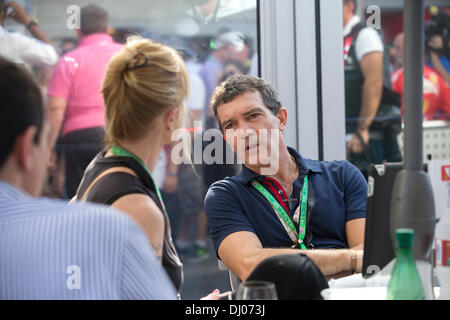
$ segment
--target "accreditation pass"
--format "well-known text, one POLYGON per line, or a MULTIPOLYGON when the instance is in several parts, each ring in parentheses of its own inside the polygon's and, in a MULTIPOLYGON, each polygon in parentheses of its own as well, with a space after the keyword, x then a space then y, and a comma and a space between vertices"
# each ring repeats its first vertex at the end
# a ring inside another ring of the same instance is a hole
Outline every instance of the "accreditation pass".
POLYGON ((218 306, 201 306, 193 304, 191 306, 187 306, 185 310, 185 315, 192 316, 195 318, 195 316, 206 316, 214 318, 219 317, 228 316, 237 317, 252 316, 256 316, 265 317, 265 306, 262 304, 234 304, 218 306))

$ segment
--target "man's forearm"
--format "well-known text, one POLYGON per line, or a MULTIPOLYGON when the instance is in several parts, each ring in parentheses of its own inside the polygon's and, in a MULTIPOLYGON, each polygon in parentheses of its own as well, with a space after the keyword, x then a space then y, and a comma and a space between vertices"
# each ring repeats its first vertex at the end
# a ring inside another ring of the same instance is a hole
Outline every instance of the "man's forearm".
POLYGON ((64 116, 64 110, 56 109, 52 110, 49 110, 50 115, 49 116, 49 121, 51 126, 50 145, 53 148, 56 144, 61 128, 62 123, 64 116))
POLYGON ((379 106, 381 101, 383 82, 378 80, 365 80, 363 85, 362 92, 362 101, 361 105, 360 116, 358 120, 358 129, 368 129, 376 115, 379 106))
POLYGON ((329 276, 337 274, 346 271, 351 271, 351 263, 352 251, 345 249, 330 249, 328 250, 324 249, 320 250, 311 250, 301 251, 304 253, 315 262, 325 276, 329 276))
POLYGON ((33 36, 35 38, 41 41, 51 45, 53 46, 53 44, 50 38, 42 31, 38 25, 34 25, 29 28, 28 29, 33 36))
MULTIPOLYGON (((244 272, 236 273, 244 282, 257 265, 269 257, 286 254, 296 254, 303 253, 313 260, 325 276, 330 276, 347 271, 351 271, 352 259, 352 250, 344 249, 325 249, 309 250, 289 249, 291 248, 283 249, 273 249, 265 248, 260 250, 253 256, 248 258, 246 262, 246 267, 244 272)), ((362 251, 358 251, 358 260, 362 260, 362 251)), ((357 271, 360 271, 360 268, 362 261, 358 261, 357 266, 357 271)))

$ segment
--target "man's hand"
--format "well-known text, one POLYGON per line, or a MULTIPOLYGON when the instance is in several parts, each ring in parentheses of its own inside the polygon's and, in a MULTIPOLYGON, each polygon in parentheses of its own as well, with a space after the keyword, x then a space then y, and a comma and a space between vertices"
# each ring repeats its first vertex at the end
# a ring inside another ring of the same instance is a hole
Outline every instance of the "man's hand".
POLYGON ((221 294, 219 289, 215 289, 213 292, 206 296, 200 299, 201 300, 220 300, 220 299, 231 295, 232 293, 232 291, 229 291, 222 293, 221 294))
POLYGON ((363 261, 364 251, 362 250, 358 250, 356 251, 357 257, 357 267, 356 272, 358 273, 362 273, 363 269, 363 261))
POLYGON ((443 44, 443 40, 441 36, 437 35, 435 35, 430 39, 429 44, 432 48, 438 50, 443 49, 444 45, 443 44))
POLYGON ((6 9, 10 8, 13 10, 8 16, 17 22, 26 25, 30 22, 31 19, 26 10, 21 6, 15 2, 10 2, 5 5, 6 9))
MULTIPOLYGON (((359 138, 354 134, 353 134, 349 142, 347 147, 349 151, 351 151, 354 153, 361 153, 364 151, 364 147, 361 142, 359 138)), ((367 146, 369 142, 369 133, 368 129, 364 129, 362 130, 358 130, 359 133, 362 139, 367 146)))
MULTIPOLYGON (((14 2, 10 2, 5 5, 5 8, 8 12, 8 8, 14 10, 9 14, 7 16, 22 24, 26 26, 29 24, 32 19, 24 8, 18 4, 14 2)), ((27 29, 32 35, 35 38, 41 41, 53 46, 51 39, 41 30, 37 24, 35 24, 31 27, 27 29)), ((55 62, 50 65, 56 64, 58 56, 56 47, 55 49, 55 62)))

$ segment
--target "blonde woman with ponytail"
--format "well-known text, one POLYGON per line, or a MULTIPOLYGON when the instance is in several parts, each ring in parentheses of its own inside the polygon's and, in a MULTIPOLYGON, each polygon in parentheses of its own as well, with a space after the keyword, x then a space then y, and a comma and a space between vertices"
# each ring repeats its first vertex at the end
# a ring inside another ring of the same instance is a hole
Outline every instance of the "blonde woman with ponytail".
POLYGON ((143 228, 163 266, 179 293, 183 280, 183 272, 181 263, 172 240, 169 220, 158 188, 154 182, 151 173, 154 169, 160 152, 164 146, 171 143, 172 132, 181 126, 185 111, 184 103, 189 91, 188 75, 183 61, 178 52, 166 46, 144 39, 130 39, 126 46, 112 58, 107 68, 102 90, 106 107, 106 150, 99 153, 86 170, 76 195, 77 200, 107 204, 128 214, 143 228))

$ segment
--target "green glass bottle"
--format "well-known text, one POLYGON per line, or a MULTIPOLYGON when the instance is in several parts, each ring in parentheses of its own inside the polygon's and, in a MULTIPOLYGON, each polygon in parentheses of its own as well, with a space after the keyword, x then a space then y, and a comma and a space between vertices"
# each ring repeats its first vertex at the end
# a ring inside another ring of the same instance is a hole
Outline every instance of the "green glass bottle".
POLYGON ((413 252, 414 229, 397 229, 396 233, 397 247, 396 261, 390 279, 387 292, 387 300, 425 300, 425 294, 422 282, 417 269, 413 252))

